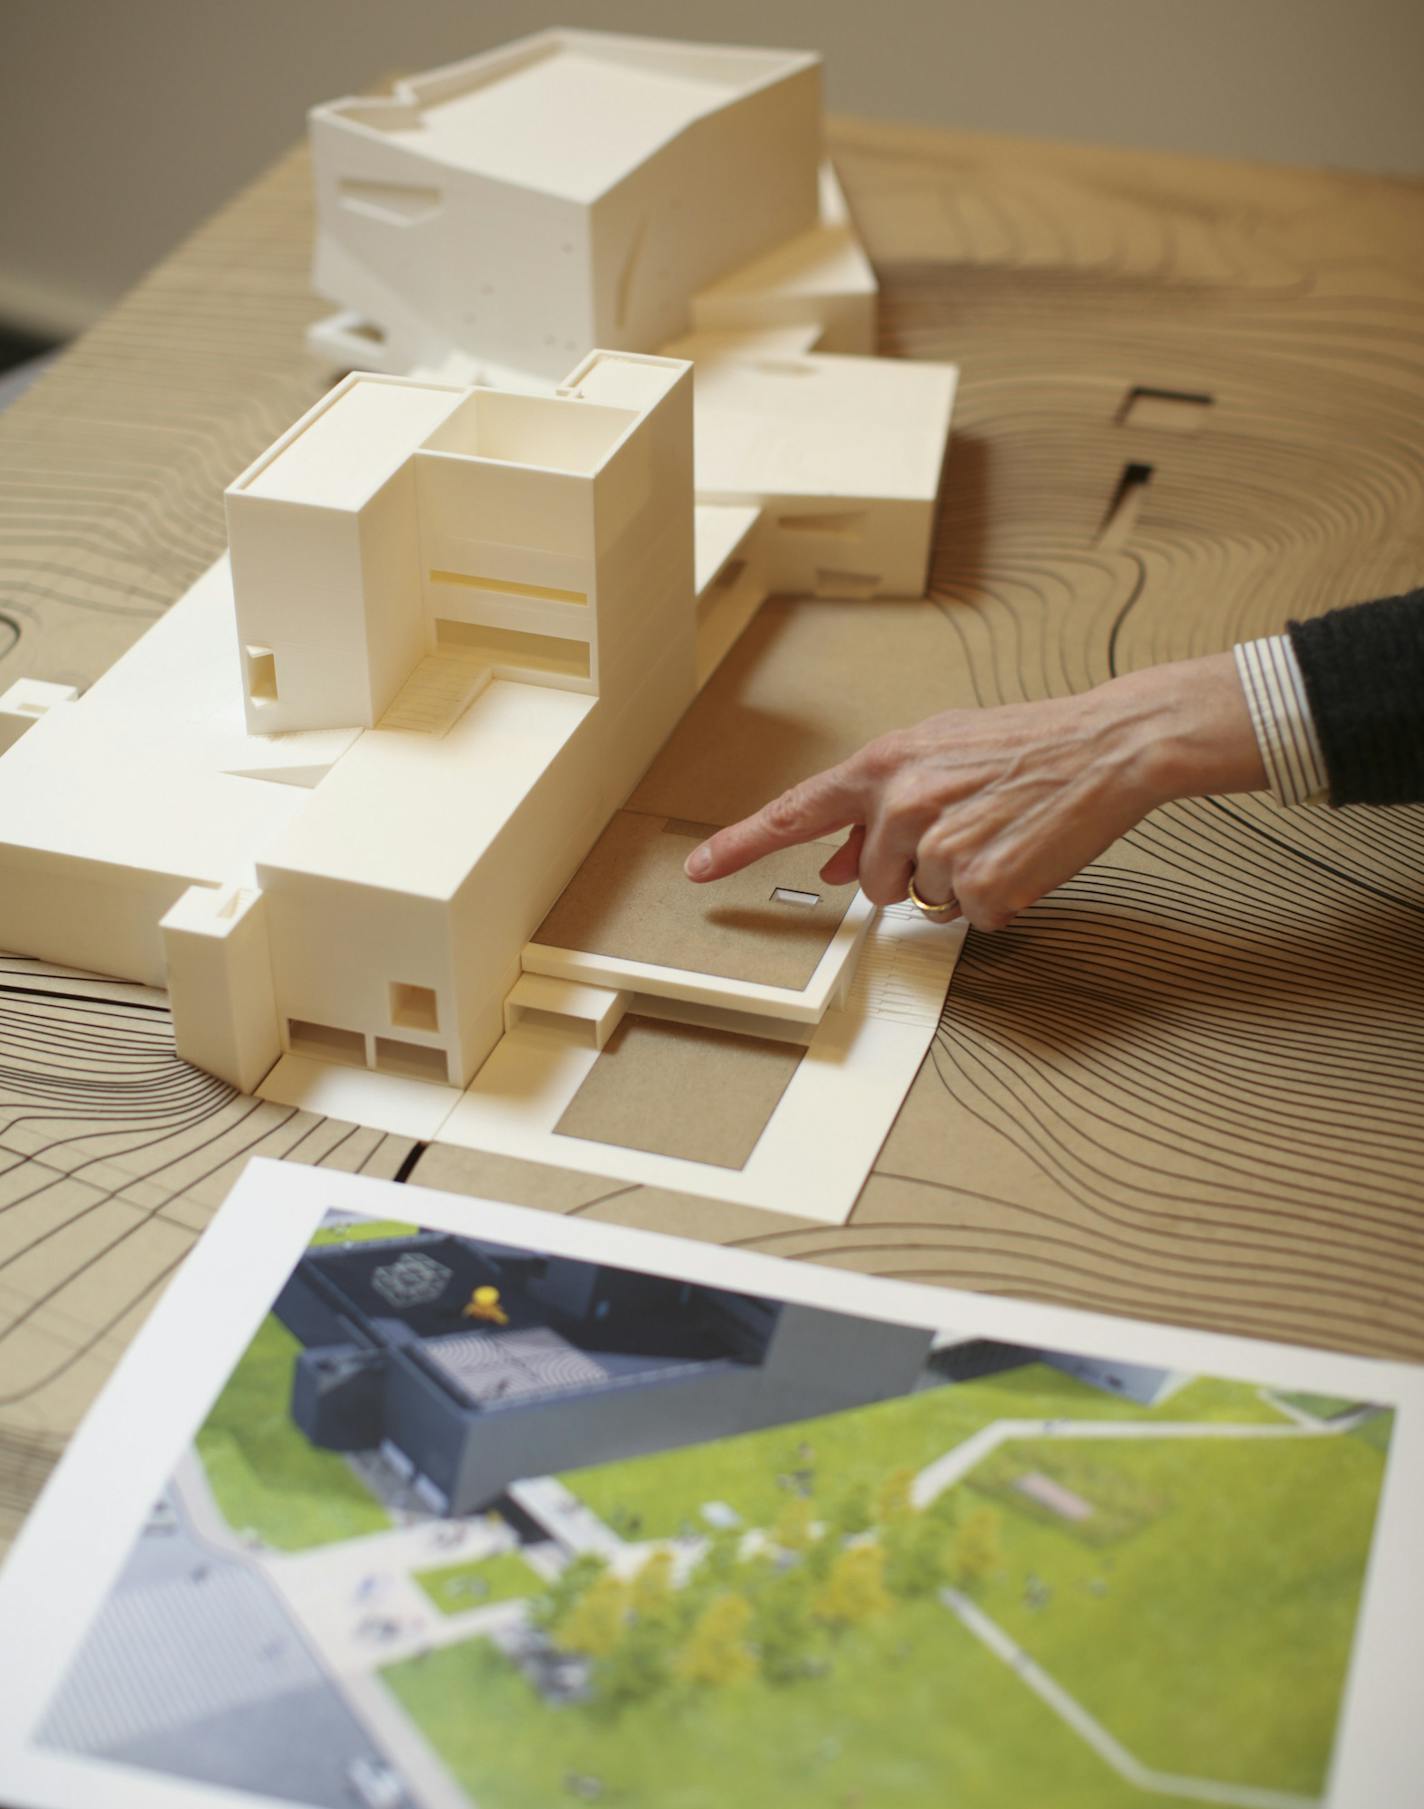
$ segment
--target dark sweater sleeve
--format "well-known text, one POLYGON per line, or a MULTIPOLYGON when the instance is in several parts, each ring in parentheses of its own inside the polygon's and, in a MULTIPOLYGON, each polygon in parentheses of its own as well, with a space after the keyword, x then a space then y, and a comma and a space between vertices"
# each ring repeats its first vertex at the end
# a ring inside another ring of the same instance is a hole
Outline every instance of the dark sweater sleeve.
POLYGON ((1313 620, 1289 622, 1288 632, 1302 675, 1327 774, 1332 805, 1424 802, 1424 588, 1402 596, 1337 609, 1313 620))

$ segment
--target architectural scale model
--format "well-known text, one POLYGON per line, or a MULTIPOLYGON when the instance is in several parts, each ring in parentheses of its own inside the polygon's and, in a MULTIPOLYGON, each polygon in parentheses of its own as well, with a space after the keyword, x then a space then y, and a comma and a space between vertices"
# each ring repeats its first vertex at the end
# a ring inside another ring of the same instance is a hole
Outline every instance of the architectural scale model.
POLYGON ((341 101, 312 115, 319 212, 316 283, 349 307, 315 332, 317 346, 361 364, 227 490, 230 560, 219 561, 82 699, 23 680, 0 703, 0 948, 169 987, 179 1053, 238 1088, 366 1123, 747 1203, 843 1219, 933 1035, 960 939, 905 913, 823 896, 814 851, 790 851, 731 886, 700 895, 680 881, 681 858, 709 826, 626 807, 641 775, 768 594, 787 591, 853 603, 923 594, 955 379, 954 367, 869 358, 875 285, 821 151, 817 59, 554 32, 401 85, 390 101, 341 101), (647 1025, 672 1019, 692 1038, 739 1039, 776 1083, 753 1133, 691 1157, 603 1127, 604 1057, 635 1083, 647 1025))

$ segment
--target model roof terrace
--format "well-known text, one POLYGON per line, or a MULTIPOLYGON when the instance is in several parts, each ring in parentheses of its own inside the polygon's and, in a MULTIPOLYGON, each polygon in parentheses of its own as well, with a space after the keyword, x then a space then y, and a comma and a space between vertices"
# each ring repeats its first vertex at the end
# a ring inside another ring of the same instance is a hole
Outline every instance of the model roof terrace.
POLYGON ((362 508, 418 450, 588 476, 600 468, 638 418, 635 411, 575 398, 537 396, 356 373, 339 385, 231 486, 235 493, 340 510, 362 508))

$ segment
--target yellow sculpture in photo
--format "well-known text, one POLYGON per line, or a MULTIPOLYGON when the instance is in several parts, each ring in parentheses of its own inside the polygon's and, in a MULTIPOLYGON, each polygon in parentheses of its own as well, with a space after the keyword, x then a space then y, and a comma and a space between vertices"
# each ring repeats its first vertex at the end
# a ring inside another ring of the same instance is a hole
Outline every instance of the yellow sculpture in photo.
POLYGON ((463 1317, 503 1327, 509 1325, 509 1317, 501 1305, 500 1289, 490 1285, 483 1285, 475 1288, 463 1309, 463 1317))

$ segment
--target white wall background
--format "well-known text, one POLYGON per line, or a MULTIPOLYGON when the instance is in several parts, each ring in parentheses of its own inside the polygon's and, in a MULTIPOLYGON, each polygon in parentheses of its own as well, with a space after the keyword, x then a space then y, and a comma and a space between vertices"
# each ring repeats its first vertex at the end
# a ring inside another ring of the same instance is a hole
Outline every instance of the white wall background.
POLYGON ((1424 0, 716 0, 542 0, 5 0, 0 3, 0 319, 61 334, 80 329, 215 207, 303 133, 305 107, 395 74, 453 59, 552 23, 819 49, 826 56, 829 105, 840 111, 1042 137, 1424 175, 1424 0))

